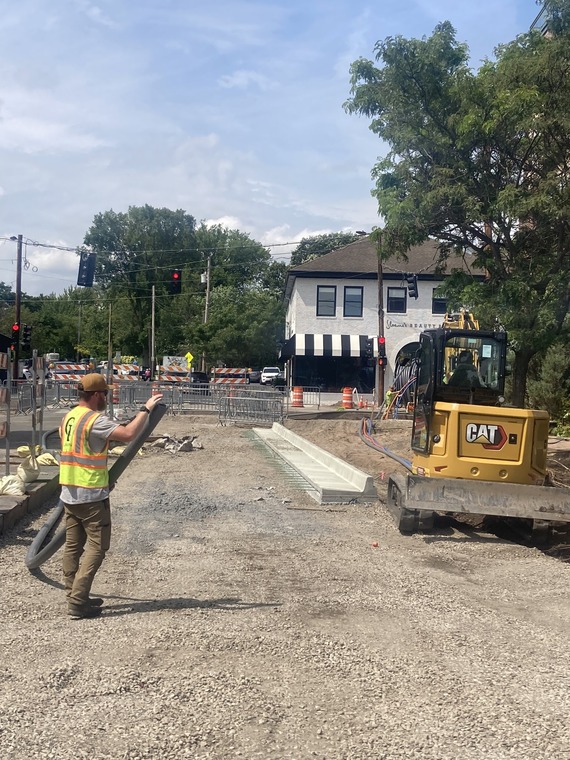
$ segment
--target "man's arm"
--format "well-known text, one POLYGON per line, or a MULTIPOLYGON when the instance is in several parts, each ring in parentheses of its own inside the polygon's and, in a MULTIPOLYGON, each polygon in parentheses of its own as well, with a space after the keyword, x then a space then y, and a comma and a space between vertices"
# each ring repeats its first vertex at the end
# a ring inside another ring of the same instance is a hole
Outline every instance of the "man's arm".
POLYGON ((119 425, 109 436, 109 440, 115 440, 123 443, 127 443, 134 439, 144 426, 147 418, 148 414, 163 398, 162 394, 158 394, 148 399, 144 406, 148 409, 148 413, 144 411, 139 411, 135 417, 126 425, 119 425))

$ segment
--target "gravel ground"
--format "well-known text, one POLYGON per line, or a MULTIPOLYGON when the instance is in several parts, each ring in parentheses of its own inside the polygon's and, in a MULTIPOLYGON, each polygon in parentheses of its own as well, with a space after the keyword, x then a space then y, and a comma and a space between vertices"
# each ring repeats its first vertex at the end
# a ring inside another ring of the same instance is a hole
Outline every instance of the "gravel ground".
MULTIPOLYGON (((132 463, 112 495, 114 522, 112 549, 97 576, 93 592, 106 597, 101 619, 74 621, 66 617, 58 552, 34 577, 24 566, 25 549, 46 518, 36 514, 0 539, 1 613, 0 757, 15 760, 240 758, 349 760, 569 760, 570 744, 568 564, 488 534, 449 527, 443 534, 400 536, 381 503, 320 508, 241 428, 222 428, 206 418, 164 419, 159 430, 176 436, 195 434, 204 449, 176 455, 152 449, 132 463)), ((376 477, 381 495, 386 472, 394 469, 392 462, 364 446, 356 434, 358 423, 296 420, 290 425, 332 449, 344 446, 349 457, 376 477)), ((391 432, 395 439, 410 433, 401 426, 391 432)))

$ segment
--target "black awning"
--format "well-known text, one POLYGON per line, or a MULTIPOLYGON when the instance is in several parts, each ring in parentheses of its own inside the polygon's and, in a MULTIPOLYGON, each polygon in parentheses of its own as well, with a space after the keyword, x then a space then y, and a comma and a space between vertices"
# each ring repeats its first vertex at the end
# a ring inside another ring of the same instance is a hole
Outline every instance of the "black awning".
MULTIPOLYGON (((318 334, 296 334, 287 340, 281 350, 280 359, 288 359, 294 356, 301 356, 358 358, 366 356, 366 344, 369 336, 363 335, 318 334)), ((374 353, 377 354, 376 340, 374 340, 374 353)))

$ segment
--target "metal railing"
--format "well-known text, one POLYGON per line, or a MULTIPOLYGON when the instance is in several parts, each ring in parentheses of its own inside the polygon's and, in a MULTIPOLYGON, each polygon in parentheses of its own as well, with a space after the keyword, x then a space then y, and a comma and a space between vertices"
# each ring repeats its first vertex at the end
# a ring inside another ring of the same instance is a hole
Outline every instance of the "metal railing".
POLYGON ((286 395, 276 391, 252 393, 242 392, 241 391, 219 396, 218 413, 219 422, 223 425, 231 423, 247 423, 261 425, 271 425, 275 422, 283 422, 287 412, 288 400, 286 395))
MULTIPOLYGON (((315 406, 320 409, 321 397, 321 391, 319 387, 313 387, 303 386, 303 402, 304 406, 315 406)), ((292 395, 292 389, 291 392, 292 395)))

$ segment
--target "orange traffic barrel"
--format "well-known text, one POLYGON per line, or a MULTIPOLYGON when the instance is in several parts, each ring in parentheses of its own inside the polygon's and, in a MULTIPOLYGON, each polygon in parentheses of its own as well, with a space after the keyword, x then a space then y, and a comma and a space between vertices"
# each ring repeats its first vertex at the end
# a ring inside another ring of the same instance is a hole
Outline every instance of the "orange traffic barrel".
POLYGON ((353 407, 352 392, 352 388, 348 387, 344 387, 342 390, 342 407, 345 409, 352 409, 353 407))
POLYGON ((114 383, 112 387, 112 401, 114 406, 115 406, 119 405, 120 397, 120 388, 118 383, 114 383))
POLYGON ((299 386, 295 386, 292 390, 292 400, 291 407, 304 407, 303 400, 303 387, 299 386))
POLYGON ((151 387, 151 395, 154 396, 159 395, 160 391, 159 384, 157 383, 153 383, 151 387))

